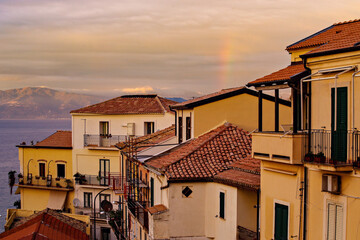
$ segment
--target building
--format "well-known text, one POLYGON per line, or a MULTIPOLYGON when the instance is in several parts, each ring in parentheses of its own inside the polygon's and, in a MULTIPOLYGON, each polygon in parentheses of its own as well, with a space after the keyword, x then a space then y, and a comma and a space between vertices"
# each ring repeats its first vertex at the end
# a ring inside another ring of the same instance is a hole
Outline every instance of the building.
POLYGON ((169 105, 176 102, 154 95, 126 95, 76 110, 71 111, 72 119, 72 130, 73 148, 72 152, 73 166, 73 171, 76 183, 74 196, 75 212, 78 214, 86 214, 91 216, 92 222, 96 219, 96 228, 91 231, 94 235, 96 231, 97 238, 103 237, 111 239, 116 239, 117 229, 113 228, 116 232, 111 231, 111 226, 107 223, 108 215, 100 209, 100 204, 104 199, 114 204, 114 209, 121 211, 121 206, 115 206, 121 202, 121 197, 124 193, 125 189, 125 164, 115 145, 134 137, 147 135, 172 125, 174 121, 174 113, 170 110, 169 105))
POLYGON ((74 213, 74 208, 72 200, 74 195, 74 187, 72 165, 72 136, 71 131, 58 131, 53 134, 42 141, 32 145, 21 144, 17 146, 19 150, 20 172, 18 179, 17 189, 16 193, 21 195, 21 209, 25 210, 38 211, 48 208, 60 210, 69 213, 74 213))
POLYGON ((358 127, 359 123, 358 114, 358 106, 359 98, 356 94, 359 87, 357 83, 358 69, 360 63, 359 50, 360 20, 356 20, 332 25, 287 47, 287 51, 291 54, 291 65, 281 70, 249 83, 248 86, 253 86, 258 89, 267 89, 292 88, 292 102, 293 120, 287 134, 261 131, 253 134, 253 143, 252 156, 261 160, 261 239, 357 239, 359 218, 357 214, 360 208, 359 181, 358 175, 359 157, 358 127))
MULTIPOLYGON (((149 144, 144 144, 146 141, 136 139, 121 151, 127 158, 127 181, 132 192, 127 195, 126 206, 128 210, 125 232, 130 239, 187 239, 191 238, 200 239, 235 239, 240 236, 247 240, 256 237, 258 218, 257 210, 259 183, 259 161, 249 158, 251 151, 251 140, 248 132, 257 128, 257 103, 258 93, 253 90, 241 87, 224 90, 170 106, 176 113, 176 136, 165 134, 166 130, 158 133, 160 141, 153 141, 149 144), (183 167, 176 165, 181 162, 194 168, 194 176, 172 176, 172 171, 183 167), (221 218, 219 207, 220 197, 223 205, 230 205, 221 210, 221 218), (201 174, 210 166, 214 166, 206 176, 201 174), (204 200, 211 199, 211 204, 204 200), (142 150, 144 145, 149 147, 142 150), (189 203, 185 209, 185 203, 189 203), (244 127, 247 131, 240 129, 244 127), (190 160, 187 156, 192 156, 190 160)), ((274 119, 275 105, 281 113, 281 123, 287 123, 291 121, 290 102, 263 94, 264 104, 264 115, 269 119, 274 119)), ((270 128, 275 125, 275 120, 265 121, 266 127, 270 128)), ((149 138, 157 139, 153 133, 149 138)))
POLYGON ((84 216, 74 216, 82 220, 75 219, 73 214, 63 214, 51 209, 46 209, 37 213, 31 213, 31 211, 10 209, 9 208, 7 222, 9 229, 6 231, 0 234, 0 239, 8 240, 27 239, 42 239, 65 240, 89 240, 89 218, 84 216))

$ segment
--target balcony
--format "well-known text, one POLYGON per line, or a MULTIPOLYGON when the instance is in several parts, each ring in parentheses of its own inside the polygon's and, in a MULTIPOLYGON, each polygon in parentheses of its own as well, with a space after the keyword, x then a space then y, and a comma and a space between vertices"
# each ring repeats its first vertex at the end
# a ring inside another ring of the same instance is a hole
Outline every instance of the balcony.
POLYGON ((148 202, 133 201, 132 199, 128 199, 128 208, 129 210, 136 219, 144 228, 144 229, 148 230, 149 228, 148 209, 147 211, 148 202))
POLYGON ((305 154, 305 148, 307 140, 307 133, 285 134, 282 132, 258 132, 252 134, 252 147, 253 157, 258 159, 278 162, 290 164, 302 164, 303 159, 305 154))
POLYGON ((360 144, 359 140, 360 132, 356 131, 346 131, 348 130, 341 131, 339 130, 335 132, 330 130, 320 129, 311 129, 311 135, 310 147, 304 159, 305 162, 321 166, 321 169, 325 170, 334 171, 352 171, 352 167, 360 167, 360 144))
POLYGON ((127 184, 126 179, 125 177, 121 176, 121 174, 119 173, 110 173, 105 176, 93 175, 83 175, 78 173, 74 175, 76 184, 90 186, 95 186, 105 188, 103 187, 108 187, 110 188, 118 194, 122 194, 125 193, 127 184))
MULTIPOLYGON (((118 143, 126 141, 126 140, 131 136, 126 135, 110 135, 112 134, 106 135, 97 135, 85 134, 84 137, 84 147, 93 148, 91 147, 100 148, 109 148, 113 147, 118 143)), ((139 137, 137 136, 132 136, 130 137, 139 137)))
POLYGON ((31 173, 25 176, 21 174, 18 175, 18 182, 17 186, 23 188, 32 188, 43 189, 52 190, 65 191, 69 191, 73 190, 73 188, 74 184, 72 180, 64 178, 53 178, 52 175, 47 175, 47 177, 43 177, 37 176, 33 177, 31 173))

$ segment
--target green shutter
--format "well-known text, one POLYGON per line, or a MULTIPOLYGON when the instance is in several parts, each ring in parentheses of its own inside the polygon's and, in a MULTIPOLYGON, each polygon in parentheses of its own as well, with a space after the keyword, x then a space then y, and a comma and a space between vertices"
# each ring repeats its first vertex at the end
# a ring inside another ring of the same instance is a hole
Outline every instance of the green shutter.
POLYGON ((225 194, 224 192, 220 192, 219 199, 220 197, 220 199, 219 203, 220 201, 219 214, 220 218, 226 219, 225 218, 225 194))
POLYGON ((283 205, 281 204, 275 203, 275 240, 287 240, 288 238, 288 206, 283 205))
POLYGON ((151 176, 150 181, 150 189, 151 193, 150 200, 150 205, 151 207, 154 206, 154 180, 151 176))

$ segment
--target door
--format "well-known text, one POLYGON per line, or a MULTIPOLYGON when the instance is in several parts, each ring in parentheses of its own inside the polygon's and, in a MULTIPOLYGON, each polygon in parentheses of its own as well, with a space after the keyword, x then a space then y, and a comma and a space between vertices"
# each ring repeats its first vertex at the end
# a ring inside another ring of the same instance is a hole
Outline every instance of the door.
POLYGON ((331 153, 332 160, 336 160, 339 162, 346 162, 347 158, 347 125, 348 117, 347 119, 348 112, 347 107, 348 109, 347 87, 337 88, 337 103, 335 103, 335 91, 334 87, 331 91, 332 101, 332 112, 331 131, 332 147, 331 145, 332 155, 331 153), (336 122, 335 119, 335 105, 336 107, 336 122), (334 127, 336 123, 336 128, 334 127))
POLYGON ((288 206, 276 203, 275 204, 275 227, 274 232, 275 232, 274 236, 275 240, 287 240, 288 238, 288 206))
POLYGON ((100 185, 103 185, 107 186, 109 185, 109 181, 110 165, 110 160, 108 159, 100 159, 99 174, 99 181, 100 185))

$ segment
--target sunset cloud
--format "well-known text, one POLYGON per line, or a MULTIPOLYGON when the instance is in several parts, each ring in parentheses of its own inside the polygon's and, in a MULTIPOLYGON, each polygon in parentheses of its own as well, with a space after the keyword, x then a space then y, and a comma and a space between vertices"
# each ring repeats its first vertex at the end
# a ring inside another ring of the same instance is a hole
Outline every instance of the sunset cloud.
POLYGON ((137 0, 106 0, 102 1, 88 0, 64 0, 60 1, 38 0, 1 0, 0 5, 0 90, 29 86, 47 86, 51 88, 82 92, 85 87, 90 94, 115 95, 121 93, 159 92, 173 96, 194 97, 200 93, 208 93, 224 88, 243 85, 250 81, 274 71, 288 64, 290 57, 284 50, 286 46, 336 22, 358 18, 359 2, 354 0, 335 1, 335 0, 304 1, 276 0, 243 1, 233 0, 224 1, 212 0, 137 0), (231 42, 231 48, 226 49, 227 43, 231 42))

